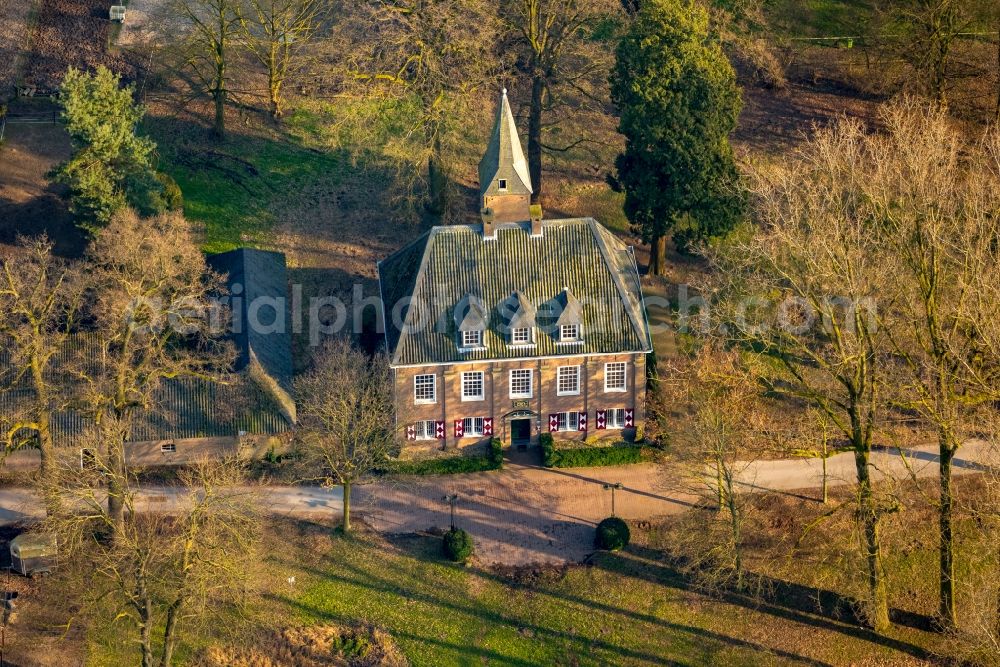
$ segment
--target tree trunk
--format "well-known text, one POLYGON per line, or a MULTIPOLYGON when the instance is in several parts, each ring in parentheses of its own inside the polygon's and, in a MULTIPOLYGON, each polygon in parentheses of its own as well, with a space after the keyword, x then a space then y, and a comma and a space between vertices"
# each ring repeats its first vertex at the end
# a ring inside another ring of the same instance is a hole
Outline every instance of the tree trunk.
POLYGON ((940 561, 939 584, 940 596, 939 619, 944 629, 954 628, 957 624, 955 590, 953 517, 954 497, 952 487, 952 470, 953 460, 956 450, 951 445, 948 437, 942 433, 939 452, 940 462, 940 491, 939 522, 940 534, 939 555, 940 561))
POLYGON ((859 482, 859 518, 862 524, 870 601, 871 605, 871 621, 873 629, 877 632, 884 632, 890 625, 886 584, 881 569, 881 548, 879 534, 879 513, 877 509, 871 483, 868 452, 855 450, 856 469, 859 482))
POLYGON ((827 504, 829 499, 828 498, 828 456, 826 451, 824 449, 822 463, 822 503, 827 504))
POLYGON ((224 34, 224 17, 219 17, 222 19, 220 27, 222 32, 216 46, 216 74, 212 93, 215 110, 215 116, 213 128, 213 135, 220 140, 225 138, 225 113, 226 93, 225 82, 226 70, 224 34))
POLYGON ((342 484, 343 494, 343 510, 341 531, 345 534, 350 531, 350 507, 352 483, 350 482, 345 482, 342 484))
POLYGON ((152 613, 152 604, 148 596, 145 584, 139 584, 138 596, 140 600, 139 606, 140 630, 141 663, 142 667, 153 667, 154 660, 151 637, 152 613))
POLYGON ((281 95, 282 81, 278 74, 278 61, 277 44, 272 44, 269 55, 268 76, 268 86, 271 108, 271 115, 274 120, 279 120, 283 113, 281 95))
POLYGON ((60 496, 55 481, 56 473, 56 460, 50 425, 50 415, 47 409, 39 412, 37 424, 38 428, 37 434, 40 459, 39 478, 42 484, 44 501, 47 516, 51 517, 58 513, 61 507, 60 496))
POLYGON ((176 598, 170 606, 167 611, 164 633, 164 639, 163 650, 160 663, 160 667, 171 667, 173 654, 176 643, 176 628, 182 602, 182 598, 176 598))
POLYGON ((109 444, 107 465, 111 468, 111 472, 108 476, 107 490, 108 494, 107 504, 109 517, 117 530, 121 530, 124 523, 124 496, 125 490, 123 486, 124 481, 122 477, 125 469, 124 454, 124 448, 114 444, 109 444))
POLYGON ((436 218, 442 217, 446 209, 446 195, 447 181, 443 161, 440 137, 435 131, 431 144, 431 151, 428 161, 428 211, 436 218))
POLYGON ((661 235, 653 238, 651 242, 651 249, 649 267, 649 275, 661 276, 665 274, 666 270, 666 237, 661 235))
POLYGON ((541 74, 537 73, 533 76, 530 105, 527 143, 529 172, 533 191, 531 197, 531 203, 540 203, 542 187, 542 147, 541 143, 542 109, 544 89, 544 78, 541 74))

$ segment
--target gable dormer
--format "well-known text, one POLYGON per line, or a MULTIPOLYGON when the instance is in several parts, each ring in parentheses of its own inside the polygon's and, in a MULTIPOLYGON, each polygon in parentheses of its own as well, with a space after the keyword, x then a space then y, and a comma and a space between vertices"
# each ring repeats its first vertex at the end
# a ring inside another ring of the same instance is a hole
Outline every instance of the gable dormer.
POLYGON ((532 188, 527 161, 522 150, 515 121, 504 88, 487 150, 479 164, 480 197, 483 221, 484 238, 494 238, 494 225, 509 222, 526 222, 532 219, 530 204, 532 188))
POLYGON ((455 316, 457 328, 457 339, 456 343, 460 351, 471 351, 485 348, 485 333, 488 323, 488 319, 479 299, 473 296, 468 296, 456 307, 455 316))
POLYGON ((520 290, 513 293, 509 300, 508 307, 510 314, 508 325, 508 343, 513 346, 533 346, 535 342, 536 316, 536 309, 520 290))
POLYGON ((579 344, 583 343, 582 316, 582 307, 579 301, 567 286, 564 289, 557 299, 560 311, 555 323, 554 336, 558 344, 579 344))

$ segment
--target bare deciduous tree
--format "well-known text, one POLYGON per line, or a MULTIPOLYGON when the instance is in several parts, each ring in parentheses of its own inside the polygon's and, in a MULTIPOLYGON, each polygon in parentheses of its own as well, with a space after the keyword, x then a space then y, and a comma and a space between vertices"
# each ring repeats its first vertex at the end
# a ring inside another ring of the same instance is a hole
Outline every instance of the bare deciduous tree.
POLYGON ((899 507, 893 498, 878 495, 870 462, 874 439, 884 420, 883 385, 888 347, 885 333, 875 325, 875 299, 885 293, 891 271, 876 249, 884 246, 884 231, 862 193, 865 129, 857 122, 845 120, 816 133, 796 158, 784 166, 758 166, 753 176, 756 211, 762 227, 748 240, 737 240, 712 255, 718 269, 713 290, 730 337, 740 344, 766 351, 774 363, 761 375, 777 393, 789 395, 822 412, 854 455, 858 484, 858 519, 866 567, 868 614, 873 627, 880 632, 889 626, 887 587, 884 579, 880 521, 899 507))
POLYGON ((229 92, 229 67, 233 56, 234 44, 241 31, 241 13, 239 0, 172 0, 173 11, 187 22, 189 29, 183 49, 183 62, 195 75, 206 93, 211 96, 214 108, 213 132, 217 138, 225 138, 225 113, 229 92))
POLYGON ((283 91, 287 80, 309 55, 324 13, 325 3, 321 0, 248 0, 248 8, 240 14, 243 40, 250 53, 260 62, 267 72, 270 113, 275 120, 282 117, 284 100, 283 91))
POLYGON ((254 493, 246 487, 242 464, 235 460, 201 462, 180 471, 171 514, 144 507, 135 477, 119 465, 125 444, 119 441, 114 452, 101 451, 100 445, 114 439, 99 431, 110 428, 115 434, 124 428, 107 420, 85 436, 95 454, 84 471, 65 461, 53 488, 65 499, 65 511, 47 518, 44 528, 57 536, 62 552, 80 560, 90 570, 88 578, 93 600, 111 600, 115 621, 125 618, 134 626, 142 667, 170 667, 174 662, 174 651, 185 627, 198 619, 209 617, 214 606, 237 601, 248 589, 257 559, 256 551, 260 530, 259 510, 254 493), (101 490, 104 480, 113 478, 124 506, 128 508, 128 520, 121 521, 109 511, 101 490))
POLYGON ((587 80, 597 79, 605 92, 596 102, 606 104, 606 83, 611 61, 611 49, 607 47, 608 35, 603 43, 594 39, 595 29, 602 24, 609 25, 621 18, 622 8, 619 0, 506 0, 500 7, 500 13, 523 51, 524 68, 530 82, 527 146, 529 170, 533 188, 532 202, 540 201, 543 180, 542 155, 545 148, 543 131, 553 123, 546 123, 545 117, 564 104, 565 90, 572 89, 581 94, 583 99, 594 97, 587 80))
POLYGON ((387 358, 381 354, 370 358, 346 340, 339 339, 329 344, 320 351, 314 362, 314 367, 297 380, 296 385, 299 400, 297 442, 306 476, 329 485, 340 485, 343 490, 343 513, 342 532, 350 532, 351 486, 359 479, 387 460, 395 435, 394 420, 395 411, 390 370, 387 358))
POLYGON ((688 536, 689 548, 685 554, 700 579, 711 587, 743 589, 746 583, 744 562, 745 540, 744 532, 752 505, 749 497, 750 469, 763 452, 767 437, 766 420, 759 409, 761 398, 760 393, 738 352, 722 350, 707 344, 681 368, 671 369, 662 383, 662 399, 676 415, 675 439, 677 446, 667 464, 668 476, 675 477, 683 490, 718 508, 717 520, 708 522, 704 530, 694 531, 688 536))
MULTIPOLYGON (((155 409, 155 395, 163 380, 193 376, 220 382, 235 358, 232 346, 223 341, 225 315, 210 307, 212 296, 225 292, 221 278, 207 269, 204 256, 193 240, 187 222, 175 213, 142 220, 133 211, 124 211, 96 236, 88 254, 89 280, 96 296, 89 313, 93 320, 95 347, 76 371, 83 386, 80 408, 101 427, 106 420, 110 425, 99 432, 109 438, 102 449, 109 453, 123 452, 120 441, 128 437, 137 411, 155 409)), ((122 474, 108 476, 109 514, 118 521, 123 520, 123 490, 114 487, 122 474)), ((124 469, 124 458, 116 463, 124 469)))
POLYGON ((899 401, 920 416, 939 444, 940 621, 948 628, 957 625, 956 611, 953 460, 961 444, 978 433, 983 419, 1000 395, 1000 333, 995 314, 1000 307, 1000 252, 995 245, 1000 231, 996 213, 1000 208, 1000 136, 994 133, 970 150, 942 110, 928 110, 911 101, 889 108, 883 115, 886 132, 866 139, 861 171, 866 174, 861 191, 887 229, 887 255, 894 268, 895 309, 882 311, 880 320, 900 361, 899 401))
POLYGON ((446 146, 454 135, 462 134, 465 119, 479 116, 482 87, 499 68, 496 44, 498 21, 495 8, 483 0, 366 0, 346 7, 347 15, 341 17, 332 48, 339 53, 347 83, 366 101, 362 113, 396 113, 395 129, 413 146, 414 161, 426 164, 427 208, 434 216, 441 217, 447 209, 448 173, 446 146))
MULTIPOLYGON (((3 425, 4 444, 8 447, 36 446, 40 454, 40 476, 43 482, 53 477, 56 453, 51 429, 53 416, 66 402, 65 384, 59 377, 58 356, 64 353, 81 296, 81 282, 75 270, 52 254, 52 244, 45 237, 35 240, 19 239, 21 252, 0 264, 0 345, 4 351, 0 358, 0 391, 12 392, 16 413, 5 416, 9 423, 3 425)), ((50 513, 58 508, 59 496, 47 494, 46 508, 50 513)))

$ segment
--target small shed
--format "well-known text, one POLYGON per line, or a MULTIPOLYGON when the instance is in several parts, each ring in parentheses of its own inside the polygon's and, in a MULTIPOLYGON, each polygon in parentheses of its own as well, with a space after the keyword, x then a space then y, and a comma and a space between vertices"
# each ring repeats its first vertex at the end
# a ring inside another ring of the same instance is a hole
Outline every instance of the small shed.
POLYGON ((116 21, 122 23, 125 21, 126 7, 123 5, 111 5, 109 12, 109 17, 111 21, 116 21))
POLYGON ((50 534, 42 533, 23 533, 10 541, 11 566, 14 570, 26 576, 38 573, 48 573, 55 567, 58 550, 56 537, 50 534))

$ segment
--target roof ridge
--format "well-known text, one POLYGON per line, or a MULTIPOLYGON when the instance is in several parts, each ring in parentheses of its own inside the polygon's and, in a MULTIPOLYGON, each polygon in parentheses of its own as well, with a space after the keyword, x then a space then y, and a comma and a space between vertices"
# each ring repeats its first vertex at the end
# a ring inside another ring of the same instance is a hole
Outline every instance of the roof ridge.
MULTIPOLYGON (((626 287, 622 282, 621 277, 616 270, 611 270, 612 280, 618 290, 629 317, 630 322, 637 337, 648 346, 650 342, 648 332, 638 321, 638 314, 633 311, 632 304, 626 287)), ((610 250, 607 246, 608 239, 602 231, 606 231, 610 234, 609 230, 592 218, 589 218, 591 229, 595 236, 599 248, 608 266, 613 269, 618 266, 618 262, 613 260, 610 256, 610 250)), ((641 286, 639 286, 639 292, 641 300, 641 286)), ((615 236, 614 241, 621 243, 615 236)))

